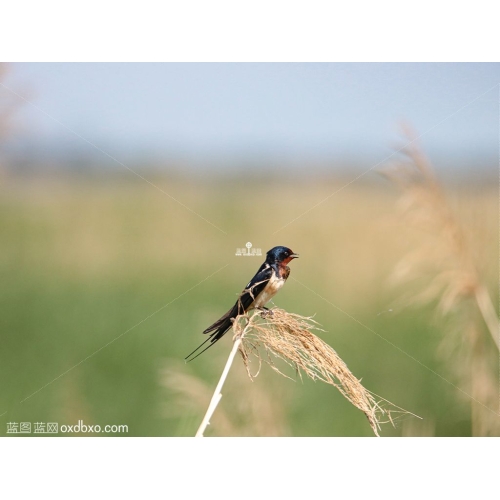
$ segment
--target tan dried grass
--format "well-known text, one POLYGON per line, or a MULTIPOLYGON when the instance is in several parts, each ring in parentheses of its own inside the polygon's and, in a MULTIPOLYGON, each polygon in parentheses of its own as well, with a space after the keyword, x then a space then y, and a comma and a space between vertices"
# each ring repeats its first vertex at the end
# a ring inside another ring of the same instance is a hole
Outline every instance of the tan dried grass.
POLYGON ((404 225, 420 230, 420 240, 417 246, 396 265, 392 278, 394 283, 420 283, 424 286, 416 293, 409 292, 403 298, 404 305, 416 305, 435 302, 439 311, 453 320, 444 335, 440 353, 446 360, 452 360, 451 365, 463 382, 469 386, 472 394, 472 435, 500 435, 500 415, 496 409, 498 402, 498 381, 495 371, 495 356, 500 348, 499 319, 486 286, 480 276, 466 231, 454 214, 430 163, 416 142, 415 133, 407 127, 402 130, 410 143, 400 151, 404 154, 403 159, 381 173, 397 185, 401 193, 398 203, 404 225), (485 326, 497 349, 495 349, 483 333, 485 326))
POLYGON ((418 294, 409 294, 402 298, 405 303, 421 304, 437 301, 439 310, 444 314, 448 313, 467 297, 474 299, 497 349, 500 349, 499 321, 489 293, 481 279, 467 238, 463 228, 455 216, 429 161, 416 142, 415 133, 408 127, 404 127, 403 131, 409 141, 408 145, 400 150, 405 158, 384 169, 380 172, 398 187, 401 193, 398 205, 406 224, 422 231, 422 237, 420 245, 402 259, 395 267, 392 277, 394 283, 408 282, 424 278, 427 284, 418 294))
POLYGON ((300 377, 304 374, 313 380, 319 380, 336 387, 345 398, 365 414, 374 433, 378 437, 381 424, 391 422, 394 426, 394 420, 399 416, 410 413, 383 399, 366 389, 352 373, 336 351, 314 334, 311 330, 321 330, 312 318, 286 312, 285 310, 276 307, 271 310, 256 314, 239 316, 234 322, 235 338, 241 338, 240 352, 248 374, 252 379, 255 375, 250 374, 249 365, 250 356, 253 355, 259 360, 259 364, 264 360, 278 373, 286 377, 276 366, 273 358, 281 359, 296 370, 300 377), (264 358, 260 348, 267 354, 264 358))

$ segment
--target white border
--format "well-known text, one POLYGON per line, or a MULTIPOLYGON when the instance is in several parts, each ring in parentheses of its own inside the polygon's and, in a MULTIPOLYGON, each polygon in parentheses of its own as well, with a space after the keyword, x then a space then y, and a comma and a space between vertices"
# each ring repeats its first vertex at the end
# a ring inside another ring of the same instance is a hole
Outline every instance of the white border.
POLYGON ((256 0, 252 2, 186 0, 182 2, 153 2, 149 0, 131 3, 112 1, 67 2, 50 0, 42 2, 20 0, 2 5, 2 29, 0 33, 0 60, 9 61, 292 61, 493 61, 498 60, 497 18, 493 2, 478 0, 472 3, 424 1, 408 3, 387 0, 342 2, 312 0, 308 2, 267 0, 256 0))

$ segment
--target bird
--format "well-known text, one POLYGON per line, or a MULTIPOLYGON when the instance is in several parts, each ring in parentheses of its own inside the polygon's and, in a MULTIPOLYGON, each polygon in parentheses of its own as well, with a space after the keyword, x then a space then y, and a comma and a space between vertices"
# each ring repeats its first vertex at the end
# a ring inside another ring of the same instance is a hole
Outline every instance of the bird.
POLYGON ((238 315, 243 314, 253 309, 267 310, 265 304, 274 297, 284 284, 290 273, 290 269, 287 264, 292 260, 300 256, 293 252, 290 248, 283 246, 277 246, 266 252, 266 259, 257 272, 240 294, 238 299, 232 308, 214 323, 203 331, 204 334, 211 334, 206 340, 185 358, 186 362, 193 360, 215 344, 233 326, 233 321, 238 315), (196 356, 192 357, 206 342, 211 342, 203 351, 199 352, 196 356))

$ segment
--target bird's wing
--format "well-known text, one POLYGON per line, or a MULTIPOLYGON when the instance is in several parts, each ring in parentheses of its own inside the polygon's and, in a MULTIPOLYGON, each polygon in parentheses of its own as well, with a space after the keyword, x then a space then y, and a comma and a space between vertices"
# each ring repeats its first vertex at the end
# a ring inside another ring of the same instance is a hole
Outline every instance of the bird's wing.
POLYGON ((245 312, 255 299, 259 293, 263 290, 269 281, 272 275, 272 269, 268 264, 264 263, 259 269, 256 274, 241 293, 237 301, 231 309, 213 324, 206 329, 205 329, 203 333, 209 333, 220 328, 222 325, 231 324, 227 322, 228 319, 233 318, 245 312))
POLYGON ((259 269, 256 274, 241 293, 237 301, 231 309, 202 333, 210 333, 210 337, 184 359, 191 361, 200 355, 217 342, 232 326, 232 320, 247 310, 255 299, 265 288, 272 276, 273 270, 269 264, 264 263, 259 269), (203 346, 208 342, 210 342, 209 346, 199 353, 192 357, 203 346))
POLYGON ((256 298, 264 289, 269 282, 272 276, 273 271, 272 267, 268 263, 264 263, 256 274, 248 284, 242 292, 239 298, 239 301, 242 305, 245 312, 248 308, 256 298))

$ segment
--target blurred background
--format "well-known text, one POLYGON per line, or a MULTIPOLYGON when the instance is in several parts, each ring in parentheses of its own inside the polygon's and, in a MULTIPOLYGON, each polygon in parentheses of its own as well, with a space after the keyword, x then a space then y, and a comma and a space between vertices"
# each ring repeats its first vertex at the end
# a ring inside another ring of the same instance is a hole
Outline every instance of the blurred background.
MULTIPOLYGON (((315 317, 325 331, 321 333, 368 390, 423 418, 406 416, 381 428, 383 436, 449 436, 500 435, 498 351, 491 328, 498 324, 498 232, 499 64, 81 64, 0 64, 0 252, 2 313, 0 317, 0 435, 7 435, 8 422, 44 422, 127 425, 132 436, 194 436, 231 349, 231 334, 189 365, 183 358, 206 338, 200 333, 228 309, 264 259, 235 255, 248 242, 264 253, 275 245, 287 245, 299 254, 288 282, 273 302, 288 311, 315 317), (406 153, 409 142, 426 154, 439 182, 406 153), (415 133, 401 132, 400 122, 410 123, 415 133)), ((328 385, 303 379, 289 368, 284 379, 264 364, 253 383, 237 358, 207 436, 373 436, 365 416, 328 385)))

